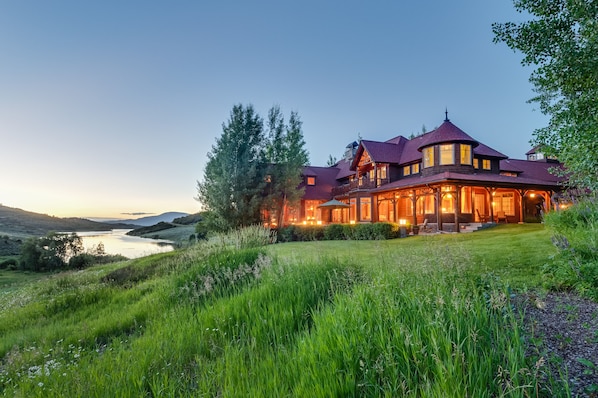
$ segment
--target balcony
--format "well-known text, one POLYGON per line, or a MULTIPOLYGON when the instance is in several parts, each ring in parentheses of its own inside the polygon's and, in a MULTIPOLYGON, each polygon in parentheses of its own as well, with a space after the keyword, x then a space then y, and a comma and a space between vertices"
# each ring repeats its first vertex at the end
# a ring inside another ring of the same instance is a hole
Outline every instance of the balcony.
POLYGON ((345 184, 341 186, 335 187, 332 189, 332 193, 333 197, 345 195, 352 191, 357 190, 364 190, 376 188, 382 185, 386 184, 390 182, 388 178, 384 179, 371 180, 366 178, 361 178, 363 179, 351 181, 349 184, 345 184))

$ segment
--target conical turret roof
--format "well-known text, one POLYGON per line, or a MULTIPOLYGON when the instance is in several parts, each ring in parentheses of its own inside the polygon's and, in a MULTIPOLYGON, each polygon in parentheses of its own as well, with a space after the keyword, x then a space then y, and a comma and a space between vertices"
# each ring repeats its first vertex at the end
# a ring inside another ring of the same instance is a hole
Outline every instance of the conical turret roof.
POLYGON ((438 144, 449 143, 470 143, 474 148, 480 145, 478 141, 474 139, 452 123, 447 117, 440 127, 426 134, 418 148, 419 152, 425 147, 438 144))

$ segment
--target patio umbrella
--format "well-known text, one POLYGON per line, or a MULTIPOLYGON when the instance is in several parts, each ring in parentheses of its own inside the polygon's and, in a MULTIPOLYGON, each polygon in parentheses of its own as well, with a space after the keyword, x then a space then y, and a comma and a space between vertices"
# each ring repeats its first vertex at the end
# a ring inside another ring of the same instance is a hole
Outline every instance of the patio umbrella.
POLYGON ((331 209, 338 208, 348 208, 351 206, 347 204, 334 199, 317 206, 319 208, 327 208, 331 209))

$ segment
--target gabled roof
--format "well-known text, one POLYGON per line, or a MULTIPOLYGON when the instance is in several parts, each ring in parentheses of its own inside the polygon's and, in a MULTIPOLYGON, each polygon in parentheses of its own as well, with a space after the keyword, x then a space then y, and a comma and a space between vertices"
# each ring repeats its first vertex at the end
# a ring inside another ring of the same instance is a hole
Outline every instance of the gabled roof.
POLYGON ((306 200, 330 200, 332 188, 338 185, 336 181, 336 177, 339 171, 339 169, 335 167, 329 167, 305 166, 302 175, 305 176, 315 177, 315 181, 316 185, 306 185, 305 181, 300 184, 299 188, 305 187, 305 192, 302 198, 306 200))
POLYGON ((418 149, 420 151, 425 147, 432 145, 443 143, 453 143, 457 142, 462 143, 469 143, 474 147, 478 147, 479 142, 461 130, 447 119, 445 119, 441 126, 434 130, 422 136, 425 137, 418 149))
POLYGON ((527 152, 526 153, 525 155, 528 155, 538 153, 540 149, 540 146, 536 146, 534 147, 527 152))

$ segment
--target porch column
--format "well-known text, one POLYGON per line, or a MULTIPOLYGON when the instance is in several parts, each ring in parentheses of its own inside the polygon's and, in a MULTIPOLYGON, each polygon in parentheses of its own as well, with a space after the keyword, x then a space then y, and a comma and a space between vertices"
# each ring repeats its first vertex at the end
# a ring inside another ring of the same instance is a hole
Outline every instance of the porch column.
POLYGON ((456 233, 460 233, 459 217, 461 205, 461 197, 460 193, 461 187, 457 185, 455 195, 456 195, 455 200, 455 206, 454 211, 455 223, 456 233))
POLYGON ((491 187, 485 187, 486 191, 489 193, 490 199, 489 206, 490 204, 490 221, 493 222, 494 222, 494 206, 493 208, 494 196, 495 188, 491 187))
POLYGON ((522 190, 517 190, 520 196, 519 216, 519 224, 523 224, 524 222, 524 198, 527 192, 527 190, 521 189, 522 190))
POLYGON ((441 191, 440 187, 436 187, 438 188, 434 188, 436 192, 435 193, 435 197, 436 201, 435 205, 436 209, 437 223, 437 227, 438 231, 442 231, 442 217, 441 196, 441 191))
POLYGON ((417 203, 417 199, 416 190, 414 189, 413 188, 411 197, 412 203, 412 207, 413 225, 417 225, 417 208, 416 210, 417 203))

